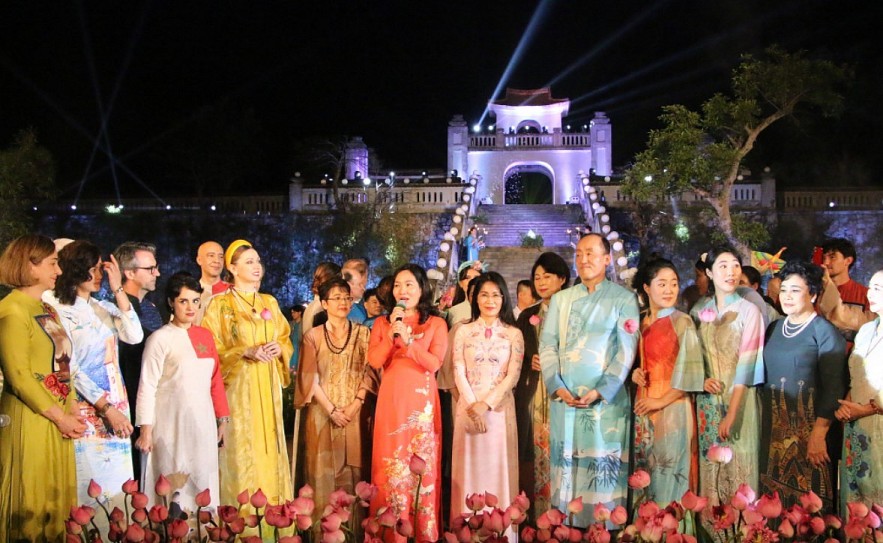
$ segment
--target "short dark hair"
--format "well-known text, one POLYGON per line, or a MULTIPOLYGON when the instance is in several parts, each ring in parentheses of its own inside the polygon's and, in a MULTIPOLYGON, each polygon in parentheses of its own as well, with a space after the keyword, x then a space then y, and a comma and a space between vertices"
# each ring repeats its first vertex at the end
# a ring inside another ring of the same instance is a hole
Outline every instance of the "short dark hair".
POLYGON ((196 292, 202 294, 203 288, 198 280, 188 272, 184 271, 178 271, 171 276, 166 283, 165 292, 165 298, 170 308, 173 308, 173 300, 178 297, 183 289, 185 288, 196 292))
POLYGON ((600 239, 605 250, 606 255, 611 253, 611 243, 606 237, 599 233, 595 232, 589 232, 584 234, 580 238, 580 240, 584 239, 588 237, 592 236, 596 237, 600 239))
POLYGON ((378 297, 378 300, 382 306, 382 302, 379 298, 377 288, 369 288, 371 289, 366 289, 363 295, 363 301, 366 301, 372 297, 378 297))
POLYGON ((570 271, 570 267, 566 261, 559 255, 553 252, 544 252, 538 257, 533 266, 531 272, 531 283, 533 286, 533 279, 536 274, 537 268, 542 267, 547 272, 565 280, 561 290, 568 288, 571 276, 570 271))
POLYGON ((430 316, 435 314, 432 297, 433 296, 432 289, 425 270, 420 265, 409 263, 401 266, 393 272, 393 283, 400 273, 407 271, 411 273, 416 279, 421 291, 421 295, 416 308, 419 314, 419 323, 422 324, 426 322, 430 316))
POLYGON ((644 307, 649 307, 649 297, 642 287, 650 285, 653 280, 662 269, 671 269, 680 280, 677 269, 670 260, 662 258, 654 258, 641 266, 633 277, 631 285, 643 303, 644 307))
POLYGON ((320 300, 327 300, 330 293, 334 288, 339 288, 346 291, 348 295, 351 293, 350 284, 342 277, 334 277, 324 282, 318 286, 318 293, 320 300))
POLYGON ((516 285, 516 296, 518 291, 524 288, 528 289, 531 293, 531 297, 536 301, 539 297, 533 286, 532 280, 524 279, 518 281, 516 285))
POLYGON ((305 311, 305 306, 301 304, 295 304, 289 308, 289 314, 293 312, 302 313, 305 311))
POLYGON ((788 260, 778 273, 777 277, 784 281, 791 276, 796 275, 802 278, 807 285, 810 296, 817 296, 821 291, 824 272, 820 266, 801 260, 788 260))
POLYGON ((480 309, 478 303, 478 298, 477 294, 486 283, 492 283, 499 289, 503 297, 503 301, 499 316, 500 320, 508 325, 515 326, 515 321, 512 310, 512 303, 505 280, 498 272, 491 271, 483 273, 479 276, 471 280, 469 286, 474 289, 476 295, 471 298, 471 309, 473 321, 479 318, 480 314, 480 309))
POLYGON ((759 286, 762 280, 762 277, 760 273, 755 267, 751 266, 742 266, 742 272, 746 277, 749 283, 749 285, 756 284, 759 286))
POLYGON ((850 241, 844 238, 831 238, 822 245, 822 251, 824 255, 830 252, 838 252, 842 254, 844 258, 851 258, 853 259, 849 266, 851 270, 857 258, 856 250, 854 244, 850 241))
POLYGON ((92 278, 89 270, 96 265, 101 258, 100 249, 90 241, 78 240, 67 245, 58 253, 59 259, 59 265, 63 273, 57 280, 54 291, 56 298, 63 304, 72 306, 76 299, 78 285, 92 278))

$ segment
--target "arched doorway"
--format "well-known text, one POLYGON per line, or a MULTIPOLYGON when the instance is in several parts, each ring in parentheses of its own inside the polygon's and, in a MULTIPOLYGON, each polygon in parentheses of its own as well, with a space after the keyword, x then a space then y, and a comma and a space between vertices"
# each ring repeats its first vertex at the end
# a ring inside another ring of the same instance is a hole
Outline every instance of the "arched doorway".
POLYGON ((539 165, 524 165, 511 168, 506 174, 505 181, 504 200, 505 204, 553 204, 554 198, 552 176, 547 168, 539 165))

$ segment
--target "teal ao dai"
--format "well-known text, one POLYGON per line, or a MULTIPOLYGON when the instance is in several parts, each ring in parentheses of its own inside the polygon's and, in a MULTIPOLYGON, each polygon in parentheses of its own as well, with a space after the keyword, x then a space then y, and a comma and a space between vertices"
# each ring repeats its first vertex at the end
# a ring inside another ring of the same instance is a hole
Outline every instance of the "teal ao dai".
MULTIPOLYGON (((603 503, 610 508, 625 504, 627 492, 628 458, 628 441, 631 404, 627 388, 624 384, 634 361, 638 339, 637 333, 639 313, 635 294, 604 279, 591 293, 582 283, 552 296, 540 339, 540 353, 543 378, 551 399, 550 422, 551 506, 564 510, 570 500, 581 496, 585 504, 603 503), (601 399, 586 408, 569 407, 557 397, 556 391, 564 387, 576 398, 595 389, 600 393, 601 399)), ((581 514, 574 515, 574 524, 583 527, 594 522, 592 506, 586 506, 581 514)))

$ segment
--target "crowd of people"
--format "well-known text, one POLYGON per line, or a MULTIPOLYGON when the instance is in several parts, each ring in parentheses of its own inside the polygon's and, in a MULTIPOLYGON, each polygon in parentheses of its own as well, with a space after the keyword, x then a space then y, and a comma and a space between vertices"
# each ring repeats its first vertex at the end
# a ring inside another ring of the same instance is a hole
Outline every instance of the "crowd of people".
MULTIPOLYGON (((505 507, 523 490, 531 502, 530 519, 581 497, 585 504, 629 505, 628 476, 639 468, 651 474, 646 496, 665 506, 691 490, 717 504, 745 484, 762 493, 777 492, 786 507, 813 490, 829 512, 841 511, 846 502, 883 503, 883 436, 882 269, 864 287, 849 277, 856 250, 846 239, 829 240, 810 261, 789 260, 762 292, 759 272, 743 265, 734 247, 715 246, 695 262, 696 282, 682 292, 678 270, 666 258, 647 257, 628 286, 607 280, 611 247, 604 236, 587 233, 576 244, 573 266, 554 252, 542 253, 511 298, 505 278, 475 259, 461 264, 453 291, 438 298, 423 268, 407 263, 369 289, 370 270, 365 259, 321 263, 312 275, 312 300, 283 313, 274 297, 259 290, 265 273, 257 247, 238 239, 225 248, 211 240, 197 248, 198 276, 178 271, 167 280, 161 303, 150 301, 160 273, 155 246, 127 241, 105 258, 94 243, 27 235, 10 242, 0 257, 0 281, 14 290, 0 302, 0 369, 5 378, 0 407, 11 423, 0 427, 0 541, 61 541, 70 506, 94 502, 90 479, 99 482, 109 507, 122 506, 122 483, 135 479, 154 504, 153 481, 161 474, 168 476, 177 510, 192 517, 197 492, 209 488, 213 506, 237 503, 237 494, 261 490, 270 503, 285 503, 304 482, 314 488, 317 520, 334 489, 354 492, 357 481, 368 480, 377 487, 367 515, 389 510, 412 522, 416 541, 438 541, 444 528, 468 511, 467 496, 491 492, 505 507), (294 386, 295 440, 290 456, 283 419, 283 389, 294 386), (733 459, 722 465, 715 456, 724 447, 733 459), (105 283, 113 299, 96 298, 105 283)), ((570 519, 576 527, 595 523, 593 507, 586 507, 570 519)), ((363 517, 358 511, 348 522, 358 532, 363 517)))

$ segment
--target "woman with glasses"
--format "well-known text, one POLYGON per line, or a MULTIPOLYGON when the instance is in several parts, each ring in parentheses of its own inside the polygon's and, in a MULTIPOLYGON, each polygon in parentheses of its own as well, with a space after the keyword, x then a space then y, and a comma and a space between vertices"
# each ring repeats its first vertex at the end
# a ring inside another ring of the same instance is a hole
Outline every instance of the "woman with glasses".
MULTIPOLYGON (((315 490, 315 503, 326 504, 331 493, 340 488, 353 495, 355 484, 363 479, 364 455, 371 452, 361 447, 368 430, 366 417, 362 417, 361 409, 368 394, 375 394, 379 380, 378 372, 368 365, 366 356, 371 331, 365 326, 347 319, 353 303, 348 282, 339 276, 318 286, 318 294, 327 317, 325 323, 310 330, 303 339, 295 399, 295 408, 307 406, 305 442, 307 483, 315 490)), ((359 528, 361 519, 354 515, 350 521, 351 529, 359 528)), ((316 507, 314 521, 321 516, 322 510, 316 507)))
MULTIPOLYGON (((517 432, 513 391, 519 378, 524 350, 523 334, 515 325, 510 298, 504 278, 497 272, 487 272, 476 278, 475 295, 471 303, 473 320, 461 326, 454 336, 453 354, 454 374, 459 396, 455 412, 452 463, 451 515, 453 519, 468 511, 464 499, 470 494, 488 492, 498 496, 500 504, 509 505, 519 492, 517 432)), ((511 540, 514 534, 508 533, 511 540)))
MULTIPOLYGON (((80 414, 86 418, 87 428, 84 437, 75 441, 79 503, 93 506, 95 500, 88 495, 89 480, 95 480, 104 490, 101 500, 112 509, 117 506, 123 508, 124 495, 121 489, 123 483, 133 478, 131 436, 133 429, 129 416, 129 401, 120 368, 118 340, 132 345, 143 341, 143 332, 137 315, 122 287, 122 273, 114 257, 108 263, 102 260, 98 247, 88 241, 73 241, 59 251, 59 264, 63 273, 56 282, 53 297, 47 291, 43 298, 57 310, 63 325, 72 340, 73 350, 71 373, 78 396, 80 414), (117 302, 99 301, 91 295, 100 291, 104 275, 117 302)), ((100 528, 103 520, 100 515, 95 518, 100 528)))
MULTIPOLYGON (((282 416, 282 388, 290 384, 288 365, 293 349, 290 338, 290 327, 275 298, 258 292, 264 271, 259 254, 246 240, 236 240, 225 251, 225 264, 233 279, 233 286, 209 302, 202 325, 212 332, 218 353, 230 411, 230 419, 224 437, 225 446, 220 450, 220 504, 236 503, 236 496, 246 490, 251 494, 260 488, 271 504, 279 504, 293 498, 293 490, 282 416)), ((251 506, 244 506, 252 513, 251 506)))

